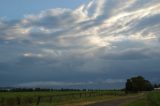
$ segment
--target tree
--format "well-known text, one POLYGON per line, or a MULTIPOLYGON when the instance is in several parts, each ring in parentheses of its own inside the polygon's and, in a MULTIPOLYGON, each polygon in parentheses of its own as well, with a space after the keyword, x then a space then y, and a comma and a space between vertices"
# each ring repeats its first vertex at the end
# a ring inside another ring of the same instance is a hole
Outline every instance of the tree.
POLYGON ((154 88, 159 88, 160 86, 160 84, 154 84, 154 88))
POLYGON ((145 88, 146 86, 145 91, 150 91, 154 89, 153 85, 149 82, 151 81, 145 80, 145 88))
POLYGON ((158 88, 158 85, 156 84, 154 84, 154 88, 158 88))
POLYGON ((141 76, 136 76, 138 77, 133 77, 129 79, 127 79, 126 86, 126 90, 127 94, 129 92, 135 92, 144 91, 148 91, 153 90, 152 83, 151 85, 150 81, 146 80, 141 76))
POLYGON ((126 91, 132 91, 132 83, 130 79, 127 79, 126 86, 126 91))

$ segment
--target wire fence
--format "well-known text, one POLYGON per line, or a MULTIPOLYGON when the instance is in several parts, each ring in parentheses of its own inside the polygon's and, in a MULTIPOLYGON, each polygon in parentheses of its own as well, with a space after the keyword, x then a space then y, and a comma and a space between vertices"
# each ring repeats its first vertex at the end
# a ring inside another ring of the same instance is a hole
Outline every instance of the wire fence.
POLYGON ((0 106, 31 106, 29 105, 33 106, 31 105, 35 106, 38 106, 43 103, 47 103, 51 104, 55 103, 59 103, 69 100, 73 100, 87 98, 99 96, 113 95, 118 96, 125 95, 124 93, 114 92, 107 93, 101 92, 87 92, 83 93, 76 93, 66 94, 56 95, 44 96, 40 96, 26 97, 22 97, 18 96, 14 98, 0 98, 0 106))

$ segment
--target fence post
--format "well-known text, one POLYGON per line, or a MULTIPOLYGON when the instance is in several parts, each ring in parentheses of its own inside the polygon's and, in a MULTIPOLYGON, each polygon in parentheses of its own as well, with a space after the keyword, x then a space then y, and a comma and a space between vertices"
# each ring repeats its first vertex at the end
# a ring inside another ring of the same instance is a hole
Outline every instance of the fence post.
POLYGON ((100 92, 100 96, 102 96, 102 92, 100 92))
POLYGON ((49 102, 52 103, 52 96, 49 97, 49 102))
POLYGON ((80 93, 80 99, 82 97, 82 93, 80 93))
POLYGON ((40 103, 40 101, 41 97, 39 95, 37 98, 37 103, 35 104, 39 105, 40 103))
POLYGON ((73 96, 71 98, 73 99, 75 94, 73 92, 71 96, 73 96))
POLYGON ((117 95, 115 91, 114 95, 116 96, 117 95))
POLYGON ((32 104, 32 100, 33 100, 30 96, 28 99, 28 103, 31 104, 32 104))
POLYGON ((3 98, 1 98, 0 106, 3 106, 4 104, 5 99, 3 98))
POLYGON ((21 98, 19 97, 17 97, 17 105, 21 105, 21 98))

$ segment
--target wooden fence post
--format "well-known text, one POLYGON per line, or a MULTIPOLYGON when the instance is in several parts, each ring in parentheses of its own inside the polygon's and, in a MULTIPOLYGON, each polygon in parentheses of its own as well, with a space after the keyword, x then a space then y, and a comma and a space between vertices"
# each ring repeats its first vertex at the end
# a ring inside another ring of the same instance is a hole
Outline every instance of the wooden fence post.
POLYGON ((39 95, 37 98, 37 103, 35 104, 39 105, 40 103, 41 97, 39 95))
POLYGON ((72 92, 71 98, 73 99, 75 94, 73 93, 72 92))
POLYGON ((82 93, 80 93, 80 99, 82 97, 82 93))
POLYGON ((29 97, 27 101, 28 101, 29 105, 30 103, 31 105, 33 100, 32 97, 29 97))
POLYGON ((3 98, 1 98, 0 106, 3 106, 5 101, 5 99, 3 98))
POLYGON ((52 96, 49 97, 49 102, 52 103, 52 96))
POLYGON ((21 105, 21 98, 19 97, 17 97, 17 105, 21 105))
POLYGON ((102 92, 100 92, 100 96, 102 96, 102 92))

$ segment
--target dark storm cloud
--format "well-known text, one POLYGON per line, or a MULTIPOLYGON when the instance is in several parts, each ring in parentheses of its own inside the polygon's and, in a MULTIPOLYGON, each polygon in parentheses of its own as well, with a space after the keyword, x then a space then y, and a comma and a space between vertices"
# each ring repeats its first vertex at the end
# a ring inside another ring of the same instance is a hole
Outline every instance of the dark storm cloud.
POLYGON ((134 75, 142 75, 148 78, 154 82, 160 81, 158 76, 160 73, 159 69, 160 59, 160 44, 159 40, 160 28, 160 19, 159 21, 160 13, 159 9, 160 5, 158 0, 141 0, 143 1, 135 0, 124 0, 124 2, 116 0, 91 0, 88 4, 82 5, 75 10, 67 9, 52 9, 40 12, 39 14, 26 15, 24 18, 17 21, 7 20, 0 20, 0 82, 1 86, 23 86, 30 87, 28 86, 37 87, 67 87, 72 88, 77 87, 86 88, 108 88, 124 86, 125 79, 134 75))

